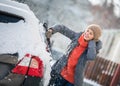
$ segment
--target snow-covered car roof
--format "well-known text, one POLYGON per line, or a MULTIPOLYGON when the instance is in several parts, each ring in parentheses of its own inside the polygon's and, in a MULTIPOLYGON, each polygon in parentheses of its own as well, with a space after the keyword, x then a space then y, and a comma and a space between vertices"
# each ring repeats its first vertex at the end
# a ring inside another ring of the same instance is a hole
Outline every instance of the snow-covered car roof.
POLYGON ((18 16, 23 17, 26 21, 30 21, 33 16, 33 18, 36 17, 31 15, 34 15, 32 11, 31 13, 31 11, 27 5, 17 2, 8 0, 0 0, 0 11, 1 11, 5 12, 3 11, 10 13, 11 13, 18 16), (11 4, 11 2, 12 2, 12 3, 11 4), (29 16, 28 17, 28 15, 29 15, 29 16))
MULTIPOLYGON (((50 58, 51 60, 50 52, 49 54, 46 50, 45 36, 44 34, 45 32, 43 26, 39 21, 34 14, 29 8, 27 5, 19 3, 14 1, 6 0, 0 0, 0 14, 2 18, 2 19, 4 18, 2 16, 7 17, 5 16, 14 17, 20 17, 19 21, 13 22, 5 22, 1 20, 0 21, 0 54, 3 53, 14 53, 18 52, 19 54, 19 59, 23 57, 26 53, 30 53, 30 54, 39 56, 43 61, 45 69, 46 69, 46 74, 43 76, 49 76, 49 72, 51 72, 47 70, 50 70, 49 63, 50 58), (7 15, 3 15, 7 13, 7 15), (12 15, 14 16, 11 16, 12 15)), ((45 79, 45 82, 48 81, 46 77, 45 79)))

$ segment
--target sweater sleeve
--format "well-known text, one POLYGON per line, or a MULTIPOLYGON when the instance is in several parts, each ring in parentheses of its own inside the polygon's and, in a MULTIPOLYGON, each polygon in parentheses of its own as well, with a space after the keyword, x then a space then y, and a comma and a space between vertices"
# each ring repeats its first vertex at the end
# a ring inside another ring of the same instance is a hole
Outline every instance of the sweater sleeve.
POLYGON ((100 40, 97 42, 96 42, 92 40, 91 40, 88 45, 87 58, 88 60, 92 60, 95 59, 96 55, 100 52, 99 51, 102 47, 102 42, 100 40))
POLYGON ((63 25, 56 25, 52 27, 51 28, 49 28, 53 30, 53 34, 57 32, 59 32, 72 40, 75 36, 76 34, 77 33, 71 30, 67 27, 63 25))
POLYGON ((94 40, 91 40, 91 42, 90 40, 88 44, 87 57, 88 60, 93 60, 96 56, 97 52, 96 51, 96 44, 94 40))

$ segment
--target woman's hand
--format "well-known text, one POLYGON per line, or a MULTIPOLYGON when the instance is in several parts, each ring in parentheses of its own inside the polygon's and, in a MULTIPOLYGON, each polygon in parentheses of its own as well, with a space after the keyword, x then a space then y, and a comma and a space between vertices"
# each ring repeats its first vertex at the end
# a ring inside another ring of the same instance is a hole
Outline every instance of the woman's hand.
POLYGON ((50 29, 45 33, 47 38, 50 38, 52 35, 53 31, 54 30, 50 29))

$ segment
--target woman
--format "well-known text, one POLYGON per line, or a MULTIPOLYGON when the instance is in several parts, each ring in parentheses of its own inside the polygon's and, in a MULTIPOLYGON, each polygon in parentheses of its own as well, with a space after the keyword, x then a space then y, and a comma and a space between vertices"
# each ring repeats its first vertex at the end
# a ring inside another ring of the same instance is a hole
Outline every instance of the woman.
POLYGON ((49 84, 49 86, 82 86, 83 80, 83 76, 85 65, 88 60, 94 60, 102 45, 101 41, 99 39, 101 35, 101 28, 100 26, 95 24, 92 24, 88 26, 84 32, 77 33, 71 30, 67 27, 63 25, 57 25, 53 27, 50 28, 46 34, 47 37, 50 38, 52 34, 56 34, 54 33, 59 32, 72 40, 72 41, 69 46, 66 54, 64 55, 52 66, 51 77, 49 84))

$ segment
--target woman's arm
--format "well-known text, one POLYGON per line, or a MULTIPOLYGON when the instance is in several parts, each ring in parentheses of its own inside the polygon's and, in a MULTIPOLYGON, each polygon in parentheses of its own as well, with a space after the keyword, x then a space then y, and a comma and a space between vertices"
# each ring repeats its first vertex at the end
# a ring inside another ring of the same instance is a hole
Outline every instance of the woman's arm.
POLYGON ((95 58, 97 54, 98 52, 99 54, 99 51, 102 47, 102 42, 101 41, 95 42, 94 40, 90 40, 92 41, 89 41, 88 45, 87 58, 88 60, 92 60, 95 59, 95 58))
POLYGON ((67 27, 63 25, 54 25, 56 26, 49 28, 53 30, 53 34, 57 32, 59 32, 69 38, 72 39, 75 37, 76 34, 77 33, 71 30, 67 27))
POLYGON ((96 56, 97 52, 96 54, 96 45, 94 40, 91 40, 91 42, 90 40, 88 44, 87 57, 88 60, 93 60, 96 56))

